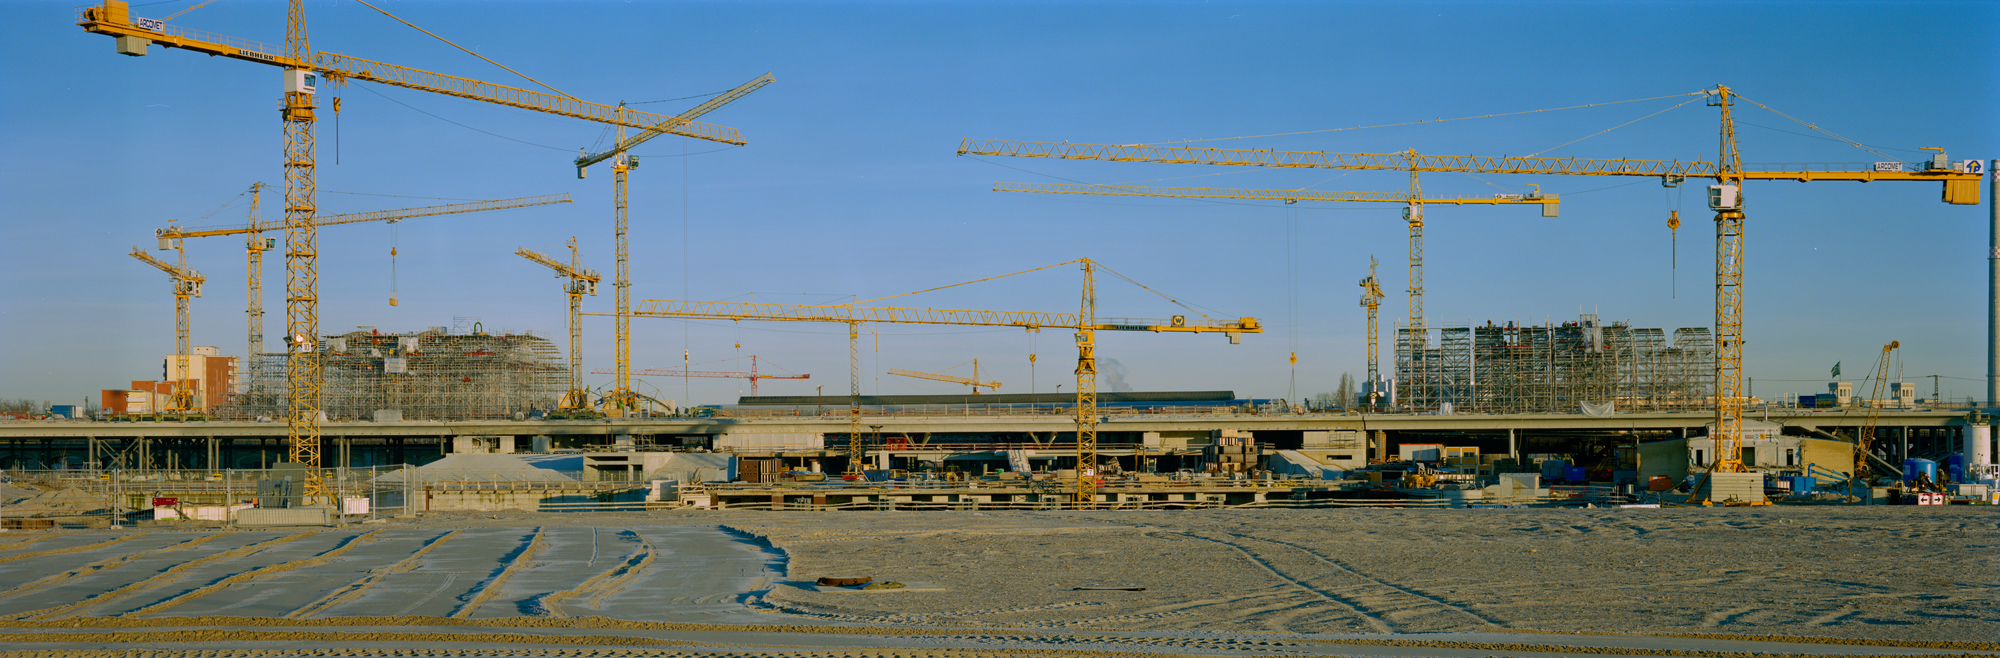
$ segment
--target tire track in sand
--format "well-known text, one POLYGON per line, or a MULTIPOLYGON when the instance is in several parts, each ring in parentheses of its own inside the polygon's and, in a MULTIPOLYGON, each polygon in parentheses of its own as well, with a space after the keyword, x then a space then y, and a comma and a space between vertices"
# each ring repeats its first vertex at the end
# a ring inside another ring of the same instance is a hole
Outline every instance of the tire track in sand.
POLYGON ((1239 535, 1231 535, 1243 539, 1248 539, 1286 546, 1304 553, 1327 565, 1347 574, 1431 603, 1472 618, 1482 625, 1494 627, 1505 626, 1501 622, 1430 594, 1391 583, 1365 574, 1335 559, 1306 547, 1284 541, 1239 535))
POLYGON ((475 611, 499 590, 504 581, 523 565, 530 563, 534 555, 541 546, 544 539, 547 535, 546 527, 537 527, 526 545, 496 573, 483 582, 476 584, 471 592, 464 595, 465 602, 448 616, 455 619, 469 618, 475 611))
POLYGON ((111 557, 63 572, 43 577, 0 593, 0 598, 11 598, 61 584, 76 578, 97 573, 124 565, 140 558, 164 552, 187 549, 226 535, 225 531, 178 542, 161 547, 111 557))
POLYGON ((416 552, 389 566, 373 572, 357 581, 290 612, 281 617, 285 619, 299 619, 311 614, 315 614, 358 597, 362 591, 383 577, 413 569, 426 554, 458 534, 462 530, 453 530, 432 539, 416 552))
POLYGON ((538 616, 558 618, 564 618, 568 616, 559 604, 564 600, 581 595, 595 593, 588 603, 594 607, 597 601, 620 590, 656 559, 657 554, 649 539, 628 529, 638 540, 639 544, 632 554, 626 556, 610 568, 569 589, 541 594, 531 599, 529 606, 538 616))
POLYGON ((52 620, 71 615, 85 609, 118 600, 142 591, 178 580, 185 571, 211 562, 226 561, 250 555, 289 542, 316 534, 316 531, 283 536, 216 553, 170 567, 148 578, 74 602, 28 612, 11 615, 11 619, 52 620))
POLYGON ((106 541, 82 546, 52 549, 0 557, 0 563, 9 562, 22 559, 62 553, 80 553, 110 546, 123 542, 133 540, 147 535, 147 533, 135 533, 106 541))
POLYGON ((323 565, 331 562, 342 554, 387 530, 376 530, 371 532, 348 537, 336 547, 313 556, 297 560, 263 566, 227 577, 212 583, 162 600, 118 616, 135 617, 151 613, 156 613, 234 585, 240 584, 266 575, 300 568, 323 565))
POLYGON ((1176 533, 1194 539, 1220 544, 1237 552, 1251 562, 1280 580, 1315 597, 1341 608, 1360 618, 1377 631, 1383 633, 1393 633, 1398 632, 1386 620, 1359 602, 1327 590, 1312 585, 1299 578, 1291 576, 1255 552, 1234 542, 1208 537, 1188 532, 1176 533))

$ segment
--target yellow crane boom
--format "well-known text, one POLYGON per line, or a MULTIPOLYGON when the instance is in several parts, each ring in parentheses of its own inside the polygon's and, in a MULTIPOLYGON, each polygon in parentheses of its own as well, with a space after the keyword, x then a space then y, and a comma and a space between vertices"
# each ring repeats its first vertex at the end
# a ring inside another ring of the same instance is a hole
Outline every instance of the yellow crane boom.
POLYGON ((313 50, 309 42, 303 0, 289 0, 284 47, 168 26, 164 20, 135 17, 125 0, 104 0, 100 6, 81 8, 75 22, 87 32, 114 37, 117 53, 142 57, 153 44, 284 68, 282 110, 284 145, 287 300, 287 459, 306 468, 305 494, 316 499, 325 494, 321 464, 320 398, 325 373, 315 347, 319 336, 316 213, 315 108, 320 77, 338 85, 350 79, 368 81, 641 130, 652 130, 730 144, 745 143, 734 129, 700 123, 480 81, 313 50))
POLYGON ((999 382, 985 382, 980 379, 978 373, 978 363, 976 358, 970 362, 973 366, 973 377, 962 377, 949 375, 892 368, 886 372, 892 375, 967 385, 971 386, 973 394, 980 394, 979 388, 984 387, 997 389, 1003 385, 999 382))
MULTIPOLYGON (((572 202, 567 193, 552 194, 508 199, 486 200, 418 207, 321 216, 315 216, 312 221, 314 226, 321 227, 355 223, 379 221, 391 222, 420 217, 510 209, 572 202)), ((187 230, 171 227, 156 230, 156 236, 164 245, 167 240, 253 233, 282 227, 268 225, 248 225, 221 229, 187 230)))
POLYGON ((1423 196, 1400 192, 1374 192, 1172 187, 996 182, 992 191, 1002 192, 1136 196, 1145 197, 1274 200, 1286 201, 1415 203, 1465 205, 1542 204, 1544 217, 1556 217, 1560 203, 1559 195, 1517 194, 1497 194, 1485 197, 1463 196, 1423 196))
POLYGON ((197 408, 189 382, 190 326, 188 309, 190 297, 200 297, 205 280, 203 275, 187 267, 184 250, 177 241, 172 247, 178 252, 178 263, 166 263, 132 246, 131 256, 160 270, 170 276, 175 304, 176 331, 175 340, 176 373, 174 390, 166 406, 166 411, 186 413, 197 408))
MULTIPOLYGON (((164 22, 131 16, 128 2, 108 0, 100 6, 79 8, 76 24, 88 32, 115 37, 119 54, 144 56, 148 45, 156 45, 323 75, 332 82, 354 79, 463 98, 602 123, 736 145, 745 143, 735 129, 572 98, 322 51, 300 56, 289 42, 286 47, 179 27, 164 22)), ((294 25, 291 31, 303 33, 303 27, 294 25)))
POLYGON ((1944 165, 1943 158, 1935 158, 1916 171, 1833 164, 1768 165, 1764 171, 1730 171, 1704 160, 1649 160, 1594 158, 1560 158, 1392 153, 1375 154, 1307 151, 1250 150, 998 140, 962 139, 957 155, 1006 156, 1082 160, 1288 168, 1303 168, 1507 174, 1640 176, 1670 179, 1705 178, 1709 179, 1872 182, 1877 181, 1924 181, 1945 183, 1943 202, 1971 206, 1979 203, 1978 174, 1968 174, 1944 165))
MULTIPOLYGON (((715 97, 679 114, 675 118, 684 120, 692 120, 730 103, 776 80, 770 72, 766 73, 729 91, 715 97)), ((575 163, 578 169, 578 179, 585 178, 588 167, 616 156, 640 144, 667 133, 661 130, 647 129, 639 134, 623 140, 613 147, 594 154, 579 155, 575 163)))
POLYGON ((601 279, 597 272, 582 268, 575 236, 566 242, 570 252, 570 262, 566 264, 527 248, 518 248, 516 254, 554 270, 556 278, 569 278, 563 289, 569 300, 568 323, 570 356, 569 363, 570 387, 559 402, 559 409, 581 409, 589 407, 588 394, 581 381, 581 297, 586 294, 593 296, 597 295, 597 284, 601 279))

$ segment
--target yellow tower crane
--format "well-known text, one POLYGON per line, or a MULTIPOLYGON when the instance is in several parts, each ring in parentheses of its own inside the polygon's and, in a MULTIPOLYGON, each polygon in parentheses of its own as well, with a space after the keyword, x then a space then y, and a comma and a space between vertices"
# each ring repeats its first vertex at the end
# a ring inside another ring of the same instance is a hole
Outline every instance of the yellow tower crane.
POLYGON ((965 139, 960 143, 957 154, 1083 160, 1261 167, 1539 175, 1633 176, 1659 178, 1666 186, 1676 186, 1690 178, 1714 179, 1708 189, 1709 207, 1716 212, 1717 239, 1715 336, 1717 343, 1716 392, 1716 455, 1709 471, 1742 472, 1740 457, 1745 397, 1743 365, 1743 183, 1752 180, 1779 180, 1805 182, 1858 181, 1942 182, 1944 203, 1960 205, 1978 205, 1980 174, 1947 159, 1941 148, 1931 159, 1908 169, 1906 163, 1888 162, 1862 167, 1839 165, 1776 165, 1757 171, 1745 170, 1736 143, 1732 107, 1741 96, 1725 85, 1693 93, 1706 96, 1709 105, 1720 108, 1720 151, 1718 161, 1444 155, 1423 155, 1412 152, 1382 154, 1117 145, 965 139))
MULTIPOLYGON (((1148 331, 1156 333, 1223 333, 1235 344, 1244 333, 1262 333, 1262 324, 1252 316, 1230 321, 1207 319, 1191 320, 1182 315, 1166 319, 1098 318, 1095 313, 1094 271, 1102 266, 1086 258, 1015 273, 1020 274, 1078 263, 1084 274, 1082 299, 1078 313, 927 309, 846 305, 786 305, 753 303, 647 300, 633 312, 635 316, 668 318, 846 323, 852 335, 858 325, 867 322, 939 325, 1019 327, 1030 332, 1050 328, 1074 329, 1078 353, 1076 373, 1078 463, 1075 499, 1080 506, 1089 507, 1096 503, 1097 427, 1095 335, 1096 331, 1148 331)), ((860 429, 859 391, 857 386, 850 395, 849 474, 858 473, 866 456, 860 429)), ((927 292, 963 284, 955 284, 918 292, 927 292)))
MULTIPOLYGON (((264 326, 262 265, 264 252, 275 248, 275 239, 261 237, 264 231, 280 228, 260 221, 261 190, 269 186, 261 182, 252 184, 249 220, 246 226, 204 230, 183 230, 173 226, 155 231, 162 250, 167 249, 169 242, 178 243, 180 239, 242 234, 246 236, 246 281, 248 332, 246 360, 263 353, 264 326)), ((571 202, 566 193, 521 198, 490 200, 314 217, 312 223, 316 227, 378 221, 392 223, 418 217, 501 210, 571 202)))
POLYGON ((190 371, 189 297, 201 297, 205 276, 187 267, 185 253, 179 241, 174 241, 173 248, 177 253, 177 262, 170 264, 156 258, 134 246, 130 255, 168 274, 171 280, 175 307, 175 357, 177 361, 173 374, 174 387, 165 407, 165 411, 184 414, 195 411, 199 408, 194 399, 188 375, 190 371))
POLYGON ((321 76, 336 86, 350 80, 362 80, 640 130, 653 130, 736 145, 744 143, 735 130, 581 100, 549 87, 551 94, 313 50, 308 39, 303 0, 288 2, 286 37, 283 47, 171 26, 164 20, 135 17, 125 0, 105 0, 101 5, 83 8, 75 23, 88 32, 115 38, 117 53, 142 57, 153 44, 282 68, 285 93, 283 99, 287 297, 287 459, 306 467, 305 495, 316 497, 325 495, 320 465, 322 364, 313 349, 318 331, 317 239, 313 217, 317 214, 314 147, 315 97, 321 76))
POLYGON ((978 373, 978 359, 968 362, 973 366, 972 377, 961 377, 949 375, 892 368, 887 370, 887 374, 927 380, 961 384, 971 386, 973 395, 980 394, 979 387, 998 389, 1003 385, 999 381, 987 382, 981 380, 978 373))
POLYGON ((1411 336, 1425 338, 1424 271, 1424 205, 1491 205, 1540 204, 1543 217, 1558 217, 1560 198, 1556 195, 1545 195, 1533 184, 1534 192, 1517 194, 1499 194, 1483 197, 1423 197, 1417 173, 1412 170, 1410 193, 1213 188, 1154 187, 1077 184, 995 183, 994 192, 1013 192, 1209 199, 1281 200, 1288 204, 1309 201, 1396 203, 1405 205, 1401 215, 1409 229, 1408 313, 1411 336))
MULTIPOLYGON (((1383 389, 1378 366, 1378 334, 1377 313, 1380 300, 1385 296, 1377 282, 1375 272, 1377 261, 1371 256, 1368 276, 1360 280, 1360 286, 1363 291, 1359 304, 1366 312, 1366 363, 1367 408, 1374 409, 1379 407, 1383 389)), ((1343 407, 1349 401, 1342 401, 1343 407)))
POLYGON ((559 409, 570 410, 587 408, 589 403, 587 390, 583 388, 581 377, 582 354, 581 349, 581 297, 586 294, 593 296, 597 295, 597 283, 602 279, 597 272, 583 268, 575 239, 573 235, 567 242, 570 254, 569 263, 565 264, 537 252, 519 247, 516 254, 554 270, 556 278, 569 278, 563 289, 569 300, 568 328, 570 348, 569 371, 569 388, 559 402, 559 409))
MULTIPOLYGON (((611 148, 594 154, 583 153, 574 161, 579 179, 586 178, 588 166, 611 159, 614 176, 614 230, 615 252, 614 282, 615 326, 614 379, 611 391, 605 396, 607 409, 623 412, 636 409, 637 396, 632 387, 629 320, 631 316, 629 265, 629 228, 628 173, 639 165, 639 158, 628 154, 628 150, 667 132, 659 130, 645 130, 630 138, 625 137, 625 126, 619 125, 616 134, 617 143, 611 148)), ((768 72, 755 79, 677 115, 676 119, 691 120, 738 99, 775 80, 768 72)))

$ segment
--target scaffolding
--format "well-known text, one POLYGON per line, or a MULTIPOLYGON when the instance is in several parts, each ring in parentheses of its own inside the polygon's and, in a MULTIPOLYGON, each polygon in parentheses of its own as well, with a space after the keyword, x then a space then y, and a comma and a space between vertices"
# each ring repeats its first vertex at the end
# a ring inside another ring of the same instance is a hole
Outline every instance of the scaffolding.
MULTIPOLYGON (((396 334, 364 330, 322 337, 313 353, 322 357, 325 380, 321 407, 329 420, 376 419, 376 411, 391 410, 407 420, 505 419, 536 410, 553 409, 568 384, 568 371, 553 341, 533 334, 492 334, 433 327, 426 331, 396 334)), ((252 360, 245 389, 225 412, 226 417, 251 420, 283 417, 286 354, 261 354, 252 360)))
POLYGON ((1713 395, 1715 344, 1708 328, 1676 328, 1670 344, 1662 328, 1632 328, 1625 322, 1603 324, 1595 314, 1584 314, 1575 322, 1532 324, 1441 325, 1433 331, 1397 330, 1395 365, 1398 405, 1406 410, 1451 413, 1571 413, 1614 410, 1625 412, 1684 412, 1710 409, 1713 395))

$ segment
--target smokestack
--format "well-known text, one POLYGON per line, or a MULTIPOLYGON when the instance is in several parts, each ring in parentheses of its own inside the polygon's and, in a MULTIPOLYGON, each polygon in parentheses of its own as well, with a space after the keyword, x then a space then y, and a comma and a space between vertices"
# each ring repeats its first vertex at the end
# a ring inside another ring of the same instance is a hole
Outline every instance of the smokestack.
POLYGON ((1989 243, 1989 325, 1988 336, 1989 348, 1986 397, 1986 406, 1993 406, 2000 397, 2000 197, 2000 173, 2000 160, 1990 160, 1986 173, 1990 182, 1987 197, 1990 224, 1989 243))

